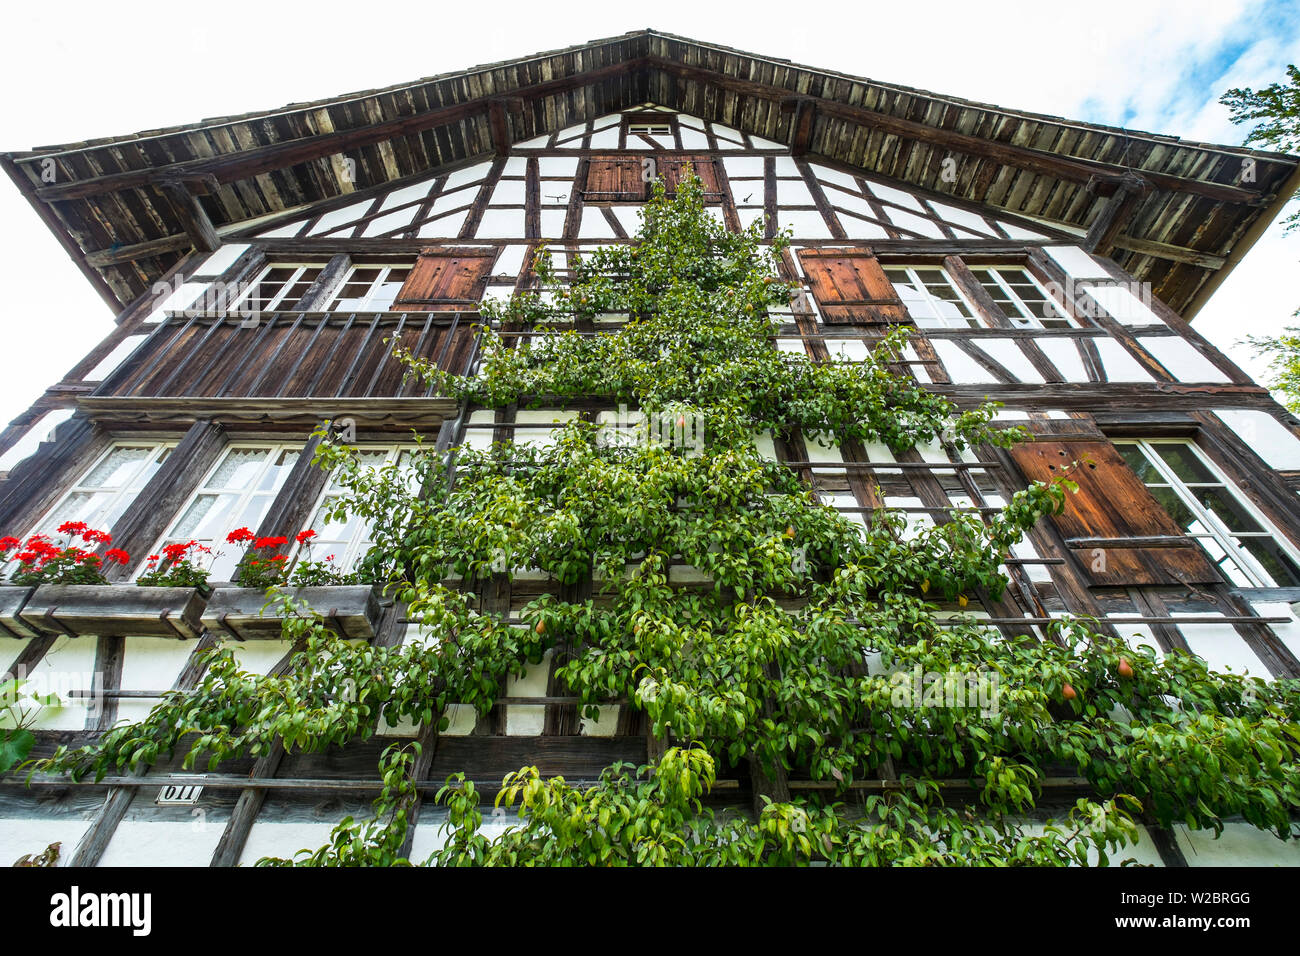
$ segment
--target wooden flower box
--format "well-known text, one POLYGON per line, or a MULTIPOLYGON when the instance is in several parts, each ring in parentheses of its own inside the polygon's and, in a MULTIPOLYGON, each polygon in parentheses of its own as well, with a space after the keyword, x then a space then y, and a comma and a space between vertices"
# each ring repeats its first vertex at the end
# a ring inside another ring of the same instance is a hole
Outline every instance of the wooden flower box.
POLYGON ((35 588, 28 586, 0 586, 0 637, 27 638, 36 636, 38 632, 21 620, 21 612, 35 588))
MULTIPOLYGON (((222 634, 241 640, 278 639, 282 636, 279 599, 268 605, 267 593, 261 588, 217 588, 208 602, 202 617, 202 624, 215 634, 222 634)), ((347 639, 369 639, 374 636, 376 625, 382 611, 378 586, 356 585, 294 588, 286 592, 297 605, 306 604, 324 619, 324 623, 347 639)))
POLYGON ((195 639, 200 635, 204 597, 199 589, 174 587, 142 587, 123 583, 119 585, 43 585, 36 588, 21 610, 21 621, 30 628, 42 633, 108 637, 169 637, 181 639, 195 639))

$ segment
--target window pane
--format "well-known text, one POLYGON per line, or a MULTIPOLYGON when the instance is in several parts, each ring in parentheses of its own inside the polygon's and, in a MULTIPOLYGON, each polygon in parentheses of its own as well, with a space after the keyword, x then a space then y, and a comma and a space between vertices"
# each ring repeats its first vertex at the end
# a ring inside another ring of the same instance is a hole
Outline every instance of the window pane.
POLYGON ((1154 446, 1162 458, 1183 482, 1222 484, 1222 481, 1209 470, 1185 444, 1158 443, 1154 446))
POLYGON ((86 487, 97 488, 121 488, 139 472, 144 462, 154 457, 157 446, 123 446, 112 449, 91 471, 80 484, 86 487))
POLYGON ((1196 488, 1191 490, 1201 505, 1221 520, 1231 532, 1261 532, 1266 531, 1240 502, 1227 494, 1225 490, 1217 488, 1196 488))
POLYGON ((258 474, 271 454, 270 449, 258 448, 235 448, 228 451, 205 487, 215 489, 244 489, 250 485, 258 474))
POLYGON ((263 474, 257 486, 258 490, 268 490, 278 488, 299 457, 298 451, 281 451, 272 466, 263 474))
POLYGON ((1135 444, 1116 443, 1116 448, 1129 466, 1144 483, 1149 485, 1164 483, 1164 479, 1155 466, 1148 459, 1141 447, 1135 444))
POLYGON ((1166 487, 1157 486, 1148 488, 1157 501, 1184 531, 1192 533, 1205 532, 1209 530, 1202 520, 1193 513, 1173 489, 1166 487))
POLYGON ((1273 580, 1273 585, 1279 587, 1300 587, 1300 568, 1279 546, 1275 540, 1263 537, 1239 538, 1240 545, 1252 555, 1273 580))

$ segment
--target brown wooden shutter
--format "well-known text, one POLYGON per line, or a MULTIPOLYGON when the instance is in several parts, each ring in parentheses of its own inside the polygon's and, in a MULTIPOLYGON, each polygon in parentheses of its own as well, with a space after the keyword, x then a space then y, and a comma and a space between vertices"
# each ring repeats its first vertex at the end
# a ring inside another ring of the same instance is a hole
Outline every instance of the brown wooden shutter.
POLYGON ((714 159, 706 156, 679 156, 665 157, 653 156, 656 162, 656 173, 663 179, 666 195, 670 196, 675 195, 678 185, 687 177, 688 165, 702 182, 705 204, 716 204, 722 202, 723 196, 714 159))
POLYGON ((463 250, 427 249, 422 252, 394 302, 391 311, 429 311, 454 305, 477 304, 481 299, 495 253, 485 250, 463 250))
MULTIPOLYGON (((462 375, 471 364, 478 335, 474 325, 478 320, 477 307, 483 296, 497 250, 432 247, 422 251, 391 307, 393 312, 439 312, 444 314, 431 317, 422 325, 416 321, 405 321, 394 344, 412 351, 417 357, 432 360, 443 370, 462 375)), ((380 383, 404 393, 407 386, 400 381, 384 381, 380 383)), ((391 371, 385 366, 374 373, 382 375, 391 371)))
POLYGON ((828 323, 900 324, 912 321, 875 256, 871 252, 836 249, 802 249, 798 255, 824 319, 828 323))
POLYGON ((582 198, 587 202, 643 202, 647 196, 648 184, 643 177, 642 157, 636 156, 594 157, 589 160, 586 180, 582 198))
POLYGON ((1062 474, 1078 485, 1078 494, 1067 493, 1064 513, 1052 519, 1082 566, 1092 585, 1214 584, 1222 580, 1195 539, 1186 537, 1109 441, 1065 441, 1043 440, 1023 443, 1012 448, 1009 453, 1028 480, 1047 482, 1062 474), (1069 468, 1077 460, 1079 467, 1069 468))

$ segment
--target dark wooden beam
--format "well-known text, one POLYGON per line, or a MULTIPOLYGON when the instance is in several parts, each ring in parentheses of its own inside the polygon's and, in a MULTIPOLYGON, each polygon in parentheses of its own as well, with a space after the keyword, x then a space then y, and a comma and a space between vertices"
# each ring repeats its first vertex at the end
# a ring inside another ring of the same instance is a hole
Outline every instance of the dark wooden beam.
POLYGON ((212 252, 219 248, 221 242, 215 227, 193 191, 185 182, 162 182, 159 188, 171 202, 175 213, 195 249, 204 252, 212 252))
POLYGON ((1140 254, 1192 265, 1211 270, 1223 269, 1227 261, 1225 257, 1188 248, 1149 240, 1120 235, 1111 240, 1115 248, 1140 254))
POLYGON ((816 104, 814 100, 806 98, 799 98, 794 105, 794 118, 792 124, 791 150, 794 156, 799 157, 804 156, 810 150, 816 115, 816 104))
POLYGON ((118 246, 85 254, 84 262, 91 267, 101 268, 191 248, 193 240, 189 234, 181 233, 126 245, 118 246))
POLYGON ((1145 181, 1136 176, 1120 182, 1108 199, 1090 226, 1082 244, 1087 251, 1103 255, 1108 254, 1118 236, 1127 226, 1132 215, 1140 204, 1147 185, 1145 181))
POLYGON ((512 143, 509 122, 506 110, 506 105, 501 99, 494 99, 488 103, 488 112, 489 124, 494 152, 499 156, 503 156, 507 154, 512 143))
MULTIPOLYGON (((415 134, 487 113, 495 96, 476 98, 457 104, 355 129, 296 139, 219 156, 156 167, 113 173, 35 189, 36 197, 46 202, 88 197, 168 181, 203 181, 213 178, 220 183, 228 183, 396 138, 415 134)), ((513 95, 530 100, 561 94, 637 71, 646 65, 645 60, 635 58, 572 76, 535 84, 512 91, 513 95)))

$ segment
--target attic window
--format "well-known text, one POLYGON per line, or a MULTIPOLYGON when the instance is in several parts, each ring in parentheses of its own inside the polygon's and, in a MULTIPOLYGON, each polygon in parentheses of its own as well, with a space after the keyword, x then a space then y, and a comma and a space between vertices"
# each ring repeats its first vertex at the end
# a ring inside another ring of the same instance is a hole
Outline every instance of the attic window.
POLYGON ((663 123, 638 121, 636 122, 630 122, 627 129, 629 135, 641 134, 646 135, 653 135, 672 136, 672 129, 670 124, 663 123))

